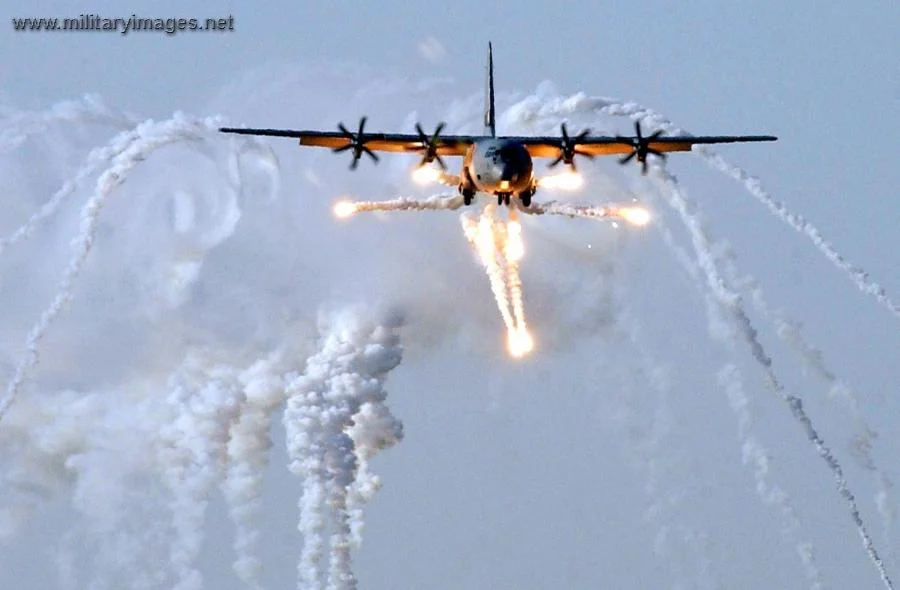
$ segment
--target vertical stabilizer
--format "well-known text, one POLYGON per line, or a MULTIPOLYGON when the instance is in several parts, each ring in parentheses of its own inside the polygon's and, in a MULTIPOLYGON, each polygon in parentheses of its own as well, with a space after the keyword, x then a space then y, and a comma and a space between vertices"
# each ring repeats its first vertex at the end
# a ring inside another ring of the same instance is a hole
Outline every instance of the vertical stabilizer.
POLYGON ((492 137, 496 136, 494 96, 493 68, 491 43, 489 41, 488 50, 488 57, 486 69, 485 106, 484 117, 485 133, 492 137))

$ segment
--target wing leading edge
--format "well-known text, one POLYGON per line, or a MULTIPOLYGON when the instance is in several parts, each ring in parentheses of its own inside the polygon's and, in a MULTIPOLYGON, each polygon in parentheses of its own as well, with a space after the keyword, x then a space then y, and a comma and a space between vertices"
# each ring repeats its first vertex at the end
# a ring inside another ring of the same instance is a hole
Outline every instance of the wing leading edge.
MULTIPOLYGON (((776 141, 778 137, 765 135, 742 135, 738 136, 671 136, 667 137, 615 136, 586 136, 571 140, 571 146, 577 154, 590 156, 621 155, 631 153, 642 140, 645 147, 652 151, 665 152, 691 151, 694 145, 752 142, 776 141)), ((352 144, 354 139, 340 132, 271 129, 221 128, 222 132, 229 133, 293 138, 298 139, 300 145, 340 149, 352 144)), ((425 145, 420 136, 415 134, 375 133, 364 133, 363 138, 366 147, 374 151, 393 152, 421 152, 425 145)), ((520 142, 533 157, 556 158, 563 147, 563 138, 551 136, 502 136, 495 139, 520 142)), ((490 139, 486 136, 442 135, 436 139, 437 153, 443 156, 463 156, 470 145, 482 139, 490 139)))
MULTIPOLYGON (((220 128, 220 132, 250 135, 285 137, 298 139, 300 145, 340 149, 352 145, 355 139, 342 132, 307 131, 303 130, 224 128, 220 128)), ((374 151, 420 153, 428 144, 417 134, 373 133, 365 132, 361 137, 366 147, 374 151)), ((468 147, 483 136, 466 136, 440 135, 436 142, 437 154, 444 156, 463 156, 468 147)))
MULTIPOLYGON (((777 136, 683 136, 661 137, 647 140, 644 145, 651 151, 664 152, 692 151, 693 145, 750 142, 777 141, 777 136)), ((635 150, 637 137, 592 136, 572 142, 577 154, 593 156, 628 154, 635 150)), ((557 156, 562 148, 559 137, 510 137, 509 139, 521 142, 533 157, 553 158, 557 156)))

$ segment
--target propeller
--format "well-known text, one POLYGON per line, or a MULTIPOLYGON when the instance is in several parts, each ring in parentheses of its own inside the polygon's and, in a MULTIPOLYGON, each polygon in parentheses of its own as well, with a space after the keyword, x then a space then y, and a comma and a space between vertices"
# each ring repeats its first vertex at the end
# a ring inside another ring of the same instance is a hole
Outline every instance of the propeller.
POLYGON ((360 120, 358 131, 355 134, 350 131, 341 123, 338 124, 339 131, 349 140, 346 145, 331 149, 336 153, 352 150, 353 158, 350 165, 350 170, 355 170, 363 153, 367 154, 376 164, 380 158, 364 144, 366 144, 364 133, 364 129, 367 117, 363 116, 360 120))
POLYGON ((635 120, 635 137, 626 137, 617 135, 616 139, 631 145, 633 149, 629 154, 619 159, 619 163, 624 165, 634 158, 642 164, 642 174, 646 174, 648 165, 646 159, 648 154, 652 154, 662 159, 666 159, 666 154, 649 147, 649 143, 657 138, 665 132, 661 129, 646 138, 642 136, 641 126, 639 122, 635 120))
POLYGON ((560 126, 562 137, 559 143, 560 154, 556 159, 549 163, 549 167, 552 168, 562 162, 568 165, 572 168, 573 172, 578 172, 574 161, 574 156, 577 154, 593 159, 593 154, 583 152, 578 150, 578 143, 590 134, 590 130, 586 129, 573 138, 568 135, 566 124, 564 121, 560 126))
POLYGON ((442 170, 447 170, 446 164, 437 152, 440 133, 445 126, 445 122, 440 122, 437 126, 433 134, 429 137, 424 131, 419 123, 416 123, 416 130, 423 145, 418 150, 423 152, 423 156, 419 166, 423 166, 434 161, 438 163, 442 170))

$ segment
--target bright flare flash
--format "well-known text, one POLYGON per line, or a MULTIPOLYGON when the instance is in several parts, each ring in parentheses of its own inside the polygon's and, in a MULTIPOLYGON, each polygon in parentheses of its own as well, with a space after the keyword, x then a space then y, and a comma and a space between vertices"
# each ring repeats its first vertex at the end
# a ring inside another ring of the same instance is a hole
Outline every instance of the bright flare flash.
POLYGON ((524 242, 522 236, 522 229, 520 223, 511 220, 507 225, 507 232, 506 253, 507 259, 516 262, 520 261, 524 256, 525 251, 524 242))
POLYGON ((424 185, 436 182, 440 179, 441 173, 437 168, 429 165, 423 165, 415 168, 412 172, 412 176, 414 181, 419 184, 424 185))
POLYGON ((624 207, 619 209, 618 212, 619 216, 627 222, 633 225, 640 226, 646 225, 650 220, 650 214, 648 210, 642 207, 634 206, 636 207, 624 207))
POLYGON ((583 178, 579 173, 568 169, 567 171, 552 175, 541 177, 538 182, 539 186, 551 189, 572 190, 576 190, 582 187, 584 183, 583 178))
POLYGON ((519 329, 508 331, 508 347, 510 354, 514 357, 519 358, 531 352, 534 348, 534 341, 527 329, 519 329))
POLYGON ((353 215, 357 212, 357 207, 353 202, 347 201, 338 201, 333 208, 333 212, 336 217, 341 218, 347 218, 353 215))

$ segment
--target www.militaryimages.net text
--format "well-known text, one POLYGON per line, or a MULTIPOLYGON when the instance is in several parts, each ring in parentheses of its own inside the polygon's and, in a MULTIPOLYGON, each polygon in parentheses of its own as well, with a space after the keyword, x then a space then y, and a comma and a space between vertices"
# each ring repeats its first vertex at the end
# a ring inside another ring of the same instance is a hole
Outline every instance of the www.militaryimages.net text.
POLYGON ((97 14, 82 14, 77 17, 71 18, 45 17, 13 17, 11 21, 15 31, 48 32, 70 32, 77 31, 116 32, 124 36, 133 32, 161 32, 170 36, 180 32, 219 32, 234 31, 234 17, 230 15, 222 17, 204 18, 143 18, 133 14, 127 18, 107 18, 97 14))

